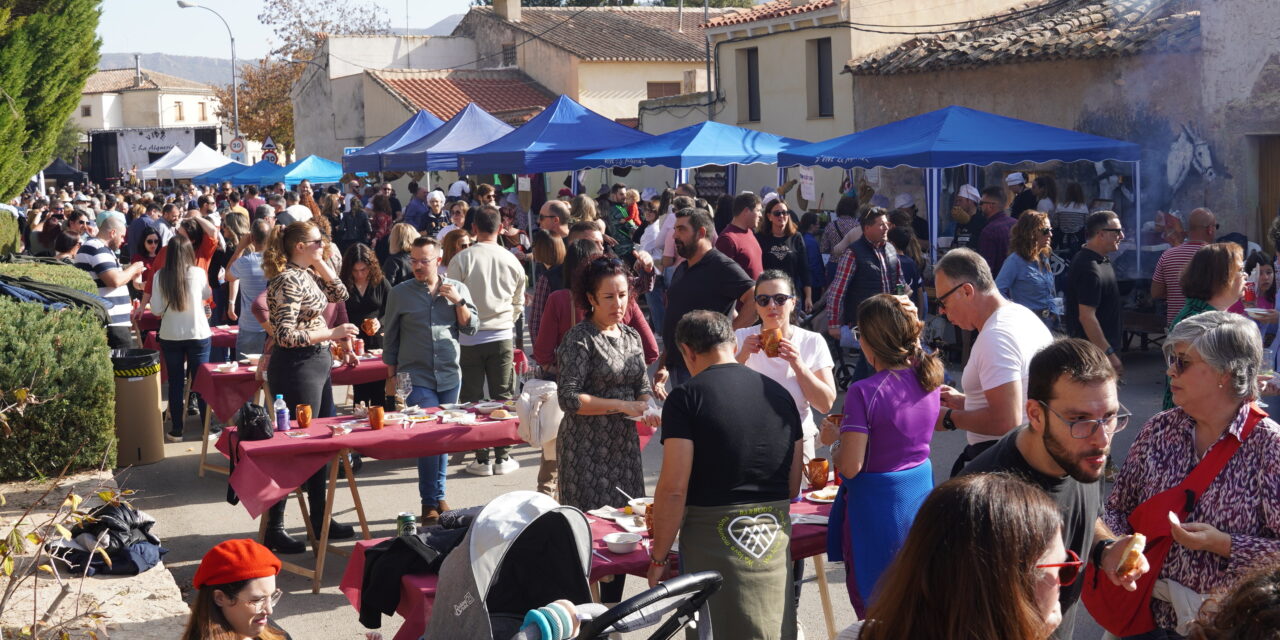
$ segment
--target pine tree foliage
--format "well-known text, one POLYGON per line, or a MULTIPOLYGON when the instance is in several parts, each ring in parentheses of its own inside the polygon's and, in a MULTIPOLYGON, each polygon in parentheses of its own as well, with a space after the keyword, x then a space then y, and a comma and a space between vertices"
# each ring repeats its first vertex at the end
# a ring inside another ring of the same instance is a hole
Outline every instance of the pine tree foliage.
POLYGON ((79 102, 84 83, 97 66, 100 41, 96 35, 100 12, 100 0, 0 0, 0 202, 16 195, 38 171, 50 162, 58 136, 79 102))

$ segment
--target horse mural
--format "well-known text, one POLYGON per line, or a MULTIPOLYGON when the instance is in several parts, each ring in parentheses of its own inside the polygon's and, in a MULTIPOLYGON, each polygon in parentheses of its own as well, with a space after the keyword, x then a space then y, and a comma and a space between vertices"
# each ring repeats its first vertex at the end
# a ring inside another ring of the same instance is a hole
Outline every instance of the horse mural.
POLYGON ((1170 196, 1175 195, 1193 169, 1205 179, 1210 182, 1218 177, 1230 178, 1224 167, 1216 165, 1210 144, 1187 125, 1183 124, 1179 135, 1171 145, 1166 158, 1166 182, 1170 196))

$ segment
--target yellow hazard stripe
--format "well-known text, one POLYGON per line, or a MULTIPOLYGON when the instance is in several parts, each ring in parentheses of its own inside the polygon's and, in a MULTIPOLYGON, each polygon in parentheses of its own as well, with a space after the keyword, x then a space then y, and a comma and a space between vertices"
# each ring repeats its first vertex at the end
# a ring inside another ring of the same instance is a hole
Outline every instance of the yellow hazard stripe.
POLYGON ((143 377, 157 374, 160 370, 159 364, 155 364, 144 367, 127 369, 115 369, 114 372, 115 377, 122 378, 143 377))

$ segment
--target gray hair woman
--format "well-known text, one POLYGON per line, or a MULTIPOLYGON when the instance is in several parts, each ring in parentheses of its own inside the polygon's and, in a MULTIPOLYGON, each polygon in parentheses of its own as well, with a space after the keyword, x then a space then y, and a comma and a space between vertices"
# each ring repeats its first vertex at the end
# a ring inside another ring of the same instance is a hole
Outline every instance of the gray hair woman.
MULTIPOLYGON (((1132 445, 1101 516, 1104 524, 1117 536, 1142 531, 1153 541, 1163 536, 1162 526, 1169 526, 1168 512, 1179 512, 1181 522, 1169 527, 1173 543, 1165 558, 1149 557, 1159 580, 1178 583, 1201 595, 1224 588, 1280 551, 1280 427, 1255 405, 1263 346, 1256 326, 1242 315, 1212 310, 1180 321, 1167 336, 1164 348, 1175 407, 1151 417, 1132 445), (1221 470, 1187 511, 1186 500, 1179 491, 1157 496, 1179 486, 1213 447, 1234 445, 1240 443, 1221 470), (1151 509, 1167 500, 1169 506, 1151 509)), ((1196 610, 1182 611, 1157 596, 1148 601, 1159 635, 1142 637, 1181 638, 1196 610)), ((1092 557, 1101 557, 1109 540, 1102 540, 1092 557)))

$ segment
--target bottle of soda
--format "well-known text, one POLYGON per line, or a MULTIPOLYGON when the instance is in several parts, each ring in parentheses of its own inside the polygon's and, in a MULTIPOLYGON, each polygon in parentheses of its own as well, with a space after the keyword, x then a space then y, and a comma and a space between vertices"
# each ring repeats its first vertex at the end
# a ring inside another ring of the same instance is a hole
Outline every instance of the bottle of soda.
POLYGON ((898 296, 906 295, 906 285, 900 282, 895 285, 894 294, 898 296))
POLYGON ((290 426, 288 408, 281 394, 277 394, 273 405, 276 421, 276 431, 290 431, 290 426))

